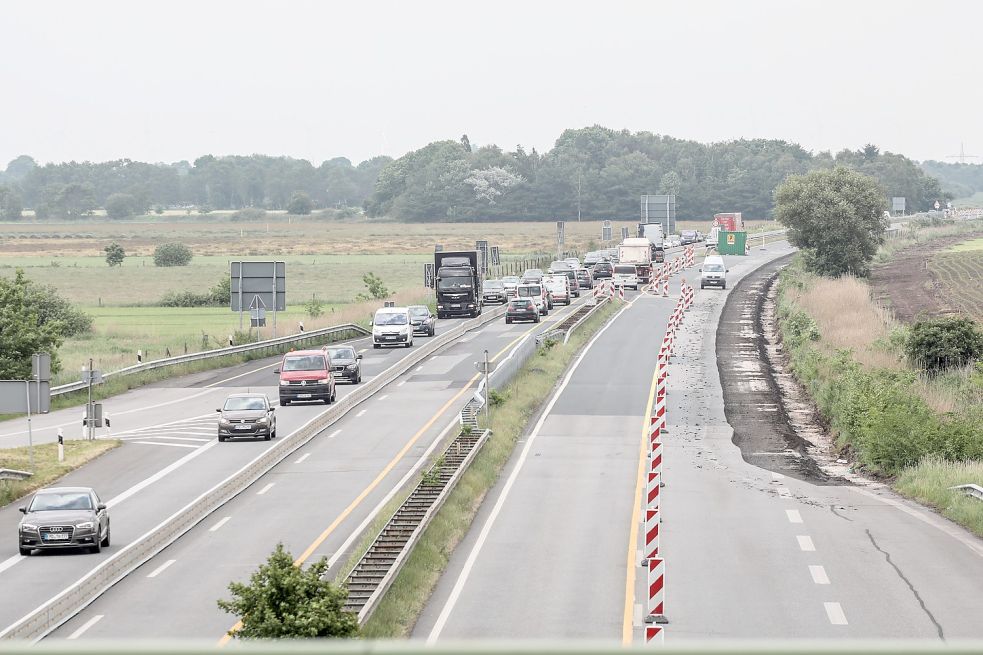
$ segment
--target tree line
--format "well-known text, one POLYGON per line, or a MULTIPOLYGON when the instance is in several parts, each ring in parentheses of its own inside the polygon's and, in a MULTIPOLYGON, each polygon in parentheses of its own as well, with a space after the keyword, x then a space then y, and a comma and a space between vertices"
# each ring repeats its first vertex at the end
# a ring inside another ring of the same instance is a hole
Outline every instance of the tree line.
POLYGON ((983 192, 983 164, 951 163, 929 160, 921 164, 922 169, 929 175, 940 180, 944 190, 948 192, 956 198, 966 198, 972 196, 978 192, 983 192))
POLYGON ((39 217, 76 218, 102 206, 114 218, 159 208, 181 206, 209 209, 288 208, 292 200, 301 199, 295 206, 330 207, 363 207, 370 216, 386 216, 406 221, 539 220, 636 216, 641 193, 674 193, 677 197, 677 216, 682 219, 704 219, 720 211, 741 211, 749 218, 770 218, 774 212, 773 190, 789 176, 841 166, 875 177, 884 196, 905 196, 909 211, 927 210, 936 201, 953 197, 909 158, 867 145, 856 151, 810 153, 797 144, 779 140, 737 140, 707 144, 657 134, 593 127, 565 130, 546 154, 516 146, 511 152, 494 145, 473 148, 466 134, 458 140, 436 141, 397 159, 376 157, 356 165, 344 158, 329 159, 316 167, 306 160, 258 155, 216 157, 208 154, 191 163, 153 164, 127 160, 39 165, 27 155, 16 158, 0 176, 0 209, 7 220, 18 218, 22 207, 33 208, 39 217))

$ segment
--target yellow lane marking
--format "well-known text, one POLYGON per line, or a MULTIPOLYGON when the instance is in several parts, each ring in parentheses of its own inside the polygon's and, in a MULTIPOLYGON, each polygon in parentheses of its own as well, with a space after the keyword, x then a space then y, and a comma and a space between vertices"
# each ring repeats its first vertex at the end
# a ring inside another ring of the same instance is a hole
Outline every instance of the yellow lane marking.
POLYGON ((643 422, 635 490, 626 560, 627 570, 624 607, 622 641, 623 645, 630 646, 633 640, 633 613, 636 577, 636 568, 639 564, 636 560, 640 515, 644 483, 648 441, 650 437, 652 411, 659 373, 658 363, 653 375, 645 411, 643 422))
MULTIPOLYGON (((405 445, 377 476, 314 541, 294 562, 295 566, 301 566, 337 528, 364 500, 383 480, 430 427, 477 381, 481 378, 483 374, 479 373, 473 376, 464 387, 441 407, 427 422, 405 445)), ((534 323, 531 328, 519 335, 492 357, 490 361, 495 361, 523 338, 542 326, 534 323)), ((219 647, 225 646, 232 639, 232 635, 242 628, 242 622, 238 621, 218 642, 219 647)), ((561 318, 559 313, 554 320, 561 318)))

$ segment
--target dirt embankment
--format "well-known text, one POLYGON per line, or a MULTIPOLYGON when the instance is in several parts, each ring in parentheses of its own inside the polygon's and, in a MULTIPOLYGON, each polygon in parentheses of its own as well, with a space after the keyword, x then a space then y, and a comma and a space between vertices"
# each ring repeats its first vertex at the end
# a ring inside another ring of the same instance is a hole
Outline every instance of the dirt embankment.
POLYGON ((958 308, 947 300, 946 291, 940 281, 933 276, 928 266, 929 259, 933 254, 966 240, 966 236, 938 240, 916 245, 894 254, 889 262, 873 267, 870 278, 871 287, 875 300, 889 307, 898 320, 910 322, 924 316, 937 316, 959 312, 958 308))

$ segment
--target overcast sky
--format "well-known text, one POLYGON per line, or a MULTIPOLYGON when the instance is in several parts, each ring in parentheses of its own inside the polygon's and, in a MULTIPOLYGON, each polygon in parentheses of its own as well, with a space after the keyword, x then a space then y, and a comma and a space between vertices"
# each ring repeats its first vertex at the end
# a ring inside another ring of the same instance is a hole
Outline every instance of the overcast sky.
POLYGON ((960 151, 983 155, 983 86, 981 82, 983 2, 868 0, 798 2, 596 1, 372 2, 204 0, 54 2, 4 2, 0 46, 0 167, 20 153, 42 161, 130 159, 171 162, 207 154, 283 154, 319 162, 340 155, 358 161, 380 154, 397 156, 434 140, 469 135, 472 143, 548 150, 563 129, 598 124, 704 141, 765 137, 796 141, 812 151, 857 148, 868 142, 917 159, 943 159, 960 151))

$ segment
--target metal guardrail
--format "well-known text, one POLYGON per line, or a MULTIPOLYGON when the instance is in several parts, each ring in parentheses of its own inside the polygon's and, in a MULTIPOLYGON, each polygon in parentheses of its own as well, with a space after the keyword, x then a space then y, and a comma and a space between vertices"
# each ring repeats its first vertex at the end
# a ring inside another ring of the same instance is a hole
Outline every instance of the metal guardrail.
POLYGON ((960 490, 964 491, 966 495, 974 497, 979 500, 983 500, 983 487, 975 484, 964 484, 950 487, 951 490, 960 490))
POLYGON ((32 472, 1 468, 0 469, 0 480, 22 480, 30 478, 33 474, 32 472))
POLYGON ((459 324, 403 358, 374 378, 338 401, 293 433, 281 439, 242 468, 202 494, 140 537, 120 550, 60 593, 0 632, 0 639, 17 639, 37 641, 66 621, 135 569, 149 560, 219 508, 247 488, 280 462, 391 382, 443 348, 453 343, 465 333, 503 316, 505 308, 501 307, 459 324))
MULTIPOLYGON (((116 371, 103 373, 103 380, 112 377, 119 377, 149 370, 154 370, 187 363, 231 355, 243 354, 267 350, 274 350, 288 346, 297 345, 312 341, 320 342, 326 338, 351 333, 356 336, 372 335, 370 331, 360 325, 349 323, 257 342, 193 353, 139 363, 116 371)), ((84 390, 88 387, 88 382, 80 381, 50 388, 53 396, 84 390)))

